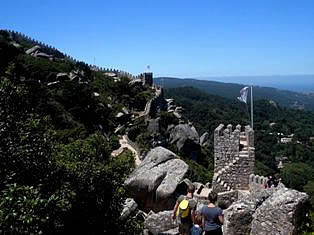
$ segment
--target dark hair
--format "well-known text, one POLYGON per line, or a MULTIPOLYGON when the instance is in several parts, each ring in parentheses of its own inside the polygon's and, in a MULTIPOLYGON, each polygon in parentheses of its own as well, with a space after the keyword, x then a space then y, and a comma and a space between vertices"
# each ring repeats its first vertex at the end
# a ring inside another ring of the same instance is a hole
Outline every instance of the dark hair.
POLYGON ((208 196, 208 200, 212 203, 215 203, 217 200, 217 193, 215 192, 210 192, 208 196))
POLYGON ((190 193, 194 193, 195 189, 194 185, 193 184, 189 184, 188 187, 187 191, 190 193))

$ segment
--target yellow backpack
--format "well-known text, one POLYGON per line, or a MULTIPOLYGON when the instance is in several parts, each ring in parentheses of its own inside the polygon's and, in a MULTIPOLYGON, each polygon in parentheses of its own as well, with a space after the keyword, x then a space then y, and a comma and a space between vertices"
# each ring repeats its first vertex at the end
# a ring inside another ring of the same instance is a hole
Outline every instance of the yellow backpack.
POLYGON ((177 210, 176 215, 180 217, 180 218, 184 218, 188 216, 189 214, 189 201, 187 199, 183 199, 180 203, 177 210))

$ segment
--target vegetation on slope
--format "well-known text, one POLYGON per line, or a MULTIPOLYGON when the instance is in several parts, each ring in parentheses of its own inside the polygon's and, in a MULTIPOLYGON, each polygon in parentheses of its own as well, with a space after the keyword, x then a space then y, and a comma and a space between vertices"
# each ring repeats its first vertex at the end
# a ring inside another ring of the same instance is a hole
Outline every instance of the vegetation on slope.
POLYGON ((13 42, 11 36, 5 31, 0 31, 0 170, 0 233, 17 234, 66 234, 70 233, 81 234, 124 234, 137 233, 141 230, 136 221, 127 221, 122 223, 118 220, 126 194, 123 185, 124 180, 134 167, 134 157, 128 151, 115 158, 111 158, 111 152, 118 147, 118 139, 114 131, 120 122, 115 115, 125 107, 129 110, 142 110, 152 93, 150 89, 128 86, 128 78, 113 79, 105 76, 101 71, 92 71, 86 64, 63 59, 50 60, 27 55, 23 52, 31 46, 18 40, 13 42), (50 83, 56 80, 57 73, 67 73, 78 70, 85 81, 65 80, 51 85, 50 83), (17 42, 19 46, 12 44, 17 42))
MULTIPOLYGON (((239 92, 245 85, 240 84, 226 83, 211 81, 191 79, 159 78, 155 78, 155 84, 163 84, 167 88, 185 87, 189 86, 200 89, 208 94, 222 96, 227 98, 236 99, 237 96, 239 96, 239 92), (162 83, 161 79, 164 81, 162 83)), ((280 90, 275 88, 254 86, 254 99, 257 100, 265 99, 272 100, 278 103, 283 106, 299 109, 314 110, 314 94, 304 94, 290 91, 280 90)))
MULTIPOLYGON (((283 182, 289 187, 308 192, 313 203, 314 193, 313 183, 314 181, 314 112, 296 110, 283 107, 269 100, 259 100, 254 103, 254 121, 255 141, 256 173, 267 176, 271 174, 282 178, 283 182), (281 139, 285 137, 291 138, 291 142, 282 144, 281 139), (278 170, 278 164, 281 160, 283 163, 284 167, 278 170)), ((209 147, 213 153, 213 133, 215 128, 221 123, 226 124, 230 123, 234 125, 238 124, 245 125, 249 123, 248 111, 245 104, 237 101, 217 96, 209 95, 195 88, 189 87, 166 89, 166 97, 175 99, 176 103, 184 108, 184 115, 190 120, 200 133, 207 131, 211 134, 211 141, 209 147)))

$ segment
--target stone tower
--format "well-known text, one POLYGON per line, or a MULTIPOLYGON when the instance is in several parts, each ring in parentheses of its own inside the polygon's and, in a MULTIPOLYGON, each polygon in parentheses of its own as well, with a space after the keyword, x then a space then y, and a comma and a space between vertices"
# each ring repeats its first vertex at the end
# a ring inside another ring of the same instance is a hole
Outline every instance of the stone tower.
POLYGON ((153 73, 151 72, 145 72, 143 75, 143 85, 149 87, 151 87, 153 84, 153 73))
POLYGON ((215 157, 214 175, 212 183, 212 188, 217 192, 222 192, 240 189, 245 190, 249 188, 249 176, 254 173, 255 154, 254 141, 254 132, 250 126, 245 126, 245 130, 241 133, 241 125, 237 125, 234 131, 231 124, 229 124, 226 129, 222 123, 215 129, 214 136, 214 159, 215 157))

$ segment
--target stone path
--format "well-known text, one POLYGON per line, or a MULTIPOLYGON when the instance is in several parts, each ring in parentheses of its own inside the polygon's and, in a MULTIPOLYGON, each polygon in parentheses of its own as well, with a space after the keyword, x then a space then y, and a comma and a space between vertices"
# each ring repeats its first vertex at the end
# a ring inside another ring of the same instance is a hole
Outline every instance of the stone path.
POLYGON ((133 154, 135 157, 135 165, 137 168, 141 161, 139 157, 139 153, 129 144, 127 140, 126 135, 124 135, 119 139, 120 147, 120 148, 116 150, 115 150, 110 154, 115 157, 119 155, 123 152, 125 148, 129 149, 133 154))

